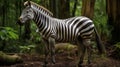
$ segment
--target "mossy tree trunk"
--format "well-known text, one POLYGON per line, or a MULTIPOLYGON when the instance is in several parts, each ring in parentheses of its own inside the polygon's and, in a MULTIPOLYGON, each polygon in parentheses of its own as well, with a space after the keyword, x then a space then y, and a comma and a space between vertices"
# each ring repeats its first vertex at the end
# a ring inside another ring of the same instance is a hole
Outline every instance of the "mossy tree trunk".
POLYGON ((18 63, 22 63, 23 61, 20 56, 16 55, 8 55, 4 53, 1 51, 0 52, 0 65, 10 65, 18 63))
POLYGON ((112 34, 112 38, 111 39, 112 43, 120 42, 120 0, 107 0, 106 5, 107 3, 107 8, 108 20, 108 24, 113 27, 113 29, 111 33, 112 34))

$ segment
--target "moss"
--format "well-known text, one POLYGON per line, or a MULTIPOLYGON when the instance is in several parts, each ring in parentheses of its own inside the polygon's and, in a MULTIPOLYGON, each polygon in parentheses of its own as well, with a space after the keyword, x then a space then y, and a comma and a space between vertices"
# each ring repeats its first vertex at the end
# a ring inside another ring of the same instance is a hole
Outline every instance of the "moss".
POLYGON ((0 65, 9 65, 17 63, 19 63, 23 62, 21 58, 17 55, 16 54, 14 55, 8 55, 4 53, 1 51, 0 52, 0 65))

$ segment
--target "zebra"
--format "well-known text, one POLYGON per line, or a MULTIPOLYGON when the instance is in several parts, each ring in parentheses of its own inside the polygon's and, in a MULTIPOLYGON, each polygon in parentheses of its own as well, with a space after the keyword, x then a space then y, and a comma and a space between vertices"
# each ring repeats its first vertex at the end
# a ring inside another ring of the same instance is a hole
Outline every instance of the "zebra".
POLYGON ((91 45, 92 47, 91 42, 91 40, 94 34, 95 34, 96 38, 97 46, 100 53, 103 54, 105 53, 105 48, 101 41, 101 40, 95 27, 95 25, 94 25, 92 20, 84 16, 74 17, 73 17, 66 19, 61 19, 55 18, 51 15, 50 11, 43 7, 42 7, 31 1, 26 1, 24 4, 26 7, 22 12, 21 16, 19 18, 19 22, 17 22, 21 25, 23 24, 28 20, 33 20, 37 26, 42 36, 42 39, 46 46, 45 47, 45 60, 44 65, 46 66, 48 62, 47 62, 48 60, 49 48, 51 52, 51 59, 52 63, 55 63, 55 43, 67 43, 76 44, 78 47, 78 62, 76 66, 79 67, 81 67, 84 59, 84 56, 87 49, 88 57, 88 62, 90 65, 91 61, 91 54, 92 50, 91 45))

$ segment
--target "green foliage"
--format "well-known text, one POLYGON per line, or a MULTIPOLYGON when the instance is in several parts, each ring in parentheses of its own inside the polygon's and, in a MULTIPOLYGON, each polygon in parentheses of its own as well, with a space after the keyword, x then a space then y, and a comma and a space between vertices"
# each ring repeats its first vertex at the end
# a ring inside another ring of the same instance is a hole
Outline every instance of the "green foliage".
POLYGON ((111 37, 111 33, 112 27, 110 30, 107 24, 107 20, 105 19, 108 19, 104 16, 98 16, 96 17, 98 18, 94 19, 95 25, 97 28, 99 33, 102 37, 101 38, 105 40, 108 39, 112 38, 111 37))
POLYGON ((17 40, 11 40, 8 42, 7 43, 3 51, 9 53, 16 53, 20 52, 20 47, 19 49, 20 43, 19 45, 17 40))
MULTIPOLYGON (((81 12, 80 8, 81 10, 82 8, 82 1, 81 0, 77 0, 78 3, 77 4, 75 15, 76 16, 80 16, 81 12)), ((72 14, 72 9, 73 11, 75 1, 74 0, 70 0, 70 13, 72 14)), ((71 15, 71 16, 72 16, 73 15, 71 15)))
POLYGON ((9 27, 0 27, 0 39, 3 40, 7 41, 11 39, 16 39, 14 40, 18 39, 18 34, 17 33, 13 28, 9 27))
POLYGON ((120 42, 119 42, 115 44, 113 49, 112 50, 111 56, 116 59, 118 59, 116 60, 120 59, 120 42))
POLYGON ((104 0, 97 0, 95 4, 94 18, 95 19, 93 19, 96 27, 98 31, 101 36, 102 39, 106 41, 110 39, 111 37, 111 33, 112 27, 109 27, 107 23, 107 18, 105 5, 106 5, 104 0), (102 6, 102 7, 101 8, 101 6, 102 6))
POLYGON ((41 37, 39 32, 36 32, 37 28, 37 27, 35 23, 32 23, 31 28, 32 33, 31 31, 32 40, 33 42, 37 42, 41 41, 41 37))
POLYGON ((119 42, 113 46, 117 47, 116 48, 120 49, 120 42, 119 42))
POLYGON ((18 45, 14 44, 16 43, 12 41, 14 40, 15 42, 18 38, 18 36, 17 31, 10 27, 0 27, 0 49, 7 52, 16 51, 15 49, 16 47, 16 50, 18 45))
POLYGON ((32 51, 35 47, 35 45, 29 45, 25 46, 19 46, 20 50, 20 53, 31 53, 32 51))

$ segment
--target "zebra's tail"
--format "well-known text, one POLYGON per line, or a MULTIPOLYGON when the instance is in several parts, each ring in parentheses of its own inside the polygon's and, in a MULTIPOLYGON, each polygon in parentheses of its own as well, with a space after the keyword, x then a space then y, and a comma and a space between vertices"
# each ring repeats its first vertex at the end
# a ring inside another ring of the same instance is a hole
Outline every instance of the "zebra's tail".
POLYGON ((105 54, 106 53, 105 48, 105 46, 103 45, 99 35, 95 27, 94 29, 96 38, 98 50, 99 50, 100 54, 105 54))

